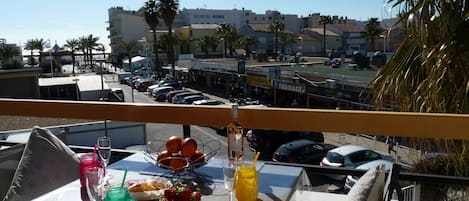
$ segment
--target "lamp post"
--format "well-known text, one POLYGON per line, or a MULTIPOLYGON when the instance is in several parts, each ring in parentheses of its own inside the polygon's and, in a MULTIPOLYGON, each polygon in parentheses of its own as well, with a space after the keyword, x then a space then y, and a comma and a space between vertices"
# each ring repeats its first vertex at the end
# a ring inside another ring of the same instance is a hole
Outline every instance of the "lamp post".
POLYGON ((50 69, 51 71, 51 78, 53 78, 53 72, 54 74, 53 70, 52 55, 52 48, 50 39, 47 39, 48 43, 48 47, 50 48, 49 51, 50 69))
POLYGON ((80 99, 79 93, 78 84, 79 79, 77 78, 75 78, 71 81, 74 81, 76 86, 76 98, 78 102, 80 99))
POLYGON ((301 41, 301 56, 302 58, 304 54, 304 50, 302 49, 304 49, 303 44, 303 37, 301 36, 300 35, 297 39, 301 41))

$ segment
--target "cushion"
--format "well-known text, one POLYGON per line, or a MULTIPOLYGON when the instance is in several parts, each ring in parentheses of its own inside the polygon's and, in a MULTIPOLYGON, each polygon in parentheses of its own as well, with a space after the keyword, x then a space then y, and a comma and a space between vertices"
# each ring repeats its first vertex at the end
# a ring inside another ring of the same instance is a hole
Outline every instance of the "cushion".
POLYGON ((10 187, 3 201, 30 200, 77 179, 79 178, 79 160, 75 153, 53 134, 49 130, 37 127, 34 127, 31 134, 28 142, 25 147, 21 160, 15 173, 10 187))
POLYGON ((375 168, 371 168, 357 181, 349 192, 347 196, 347 201, 381 201, 384 188, 385 173, 384 168, 384 164, 375 168))
POLYGON ((22 156, 25 145, 23 144, 18 144, 5 149, 0 150, 0 197, 2 200, 5 196, 11 184, 12 179, 18 166, 18 164, 22 156))

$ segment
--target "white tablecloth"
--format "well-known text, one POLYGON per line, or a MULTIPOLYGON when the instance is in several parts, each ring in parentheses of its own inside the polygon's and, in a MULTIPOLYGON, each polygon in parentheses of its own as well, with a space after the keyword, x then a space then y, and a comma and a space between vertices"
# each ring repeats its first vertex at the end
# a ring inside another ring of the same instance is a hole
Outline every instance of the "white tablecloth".
MULTIPOLYGON (((295 191, 305 185, 310 185, 309 180, 304 170, 298 167, 281 166, 265 164, 260 161, 256 167, 259 174, 259 199, 267 201, 270 200, 289 200, 295 191)), ((150 178, 159 175, 168 175, 169 171, 155 166, 146 161, 143 153, 138 153, 130 156, 109 166, 109 172, 113 177, 110 182, 113 183, 119 183, 122 179, 124 172, 123 170, 128 169, 127 179, 139 179, 150 178)), ((205 166, 196 169, 195 172, 199 181, 206 181, 201 184, 202 188, 202 200, 224 201, 228 200, 229 192, 224 189, 222 167, 222 158, 213 157, 205 166)), ((51 201, 60 200, 77 201, 81 200, 80 184, 79 179, 75 181, 35 199, 39 201, 51 201)))

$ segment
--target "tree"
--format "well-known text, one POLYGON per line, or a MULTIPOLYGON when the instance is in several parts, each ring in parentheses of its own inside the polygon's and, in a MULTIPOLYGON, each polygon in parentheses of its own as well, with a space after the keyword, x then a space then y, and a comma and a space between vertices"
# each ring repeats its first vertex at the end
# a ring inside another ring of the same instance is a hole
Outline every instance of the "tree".
POLYGON ((208 58, 209 50, 212 49, 216 49, 218 45, 218 38, 214 36, 208 35, 207 35, 202 38, 198 40, 198 44, 203 52, 205 53, 205 57, 208 58))
MULTIPOLYGON (((168 51, 169 44, 168 35, 169 34, 164 33, 162 35, 161 33, 160 40, 160 48, 166 51, 168 51)), ((177 44, 179 44, 180 41, 178 37, 174 36, 173 36, 172 40, 173 44, 173 46, 177 44)))
POLYGON ((319 24, 323 25, 323 46, 322 48, 323 56, 326 56, 326 25, 328 24, 332 24, 333 22, 332 17, 330 16, 321 16, 320 15, 319 24))
POLYGON ((285 53, 285 47, 290 43, 295 43, 297 39, 296 35, 291 33, 287 33, 283 32, 284 33, 280 33, 278 43, 279 41, 280 48, 282 53, 285 53))
POLYGON ((158 12, 166 25, 168 30, 168 42, 169 46, 167 56, 168 54, 168 61, 171 65, 172 71, 172 75, 175 76, 174 55, 173 45, 172 38, 172 28, 173 22, 178 10, 179 2, 178 0, 159 0, 159 7, 158 12))
POLYGON ((241 45, 243 49, 244 49, 246 53, 246 57, 248 58, 250 57, 251 49, 252 46, 256 46, 258 43, 259 42, 256 36, 252 35, 250 35, 248 36, 243 38, 241 42, 241 45))
POLYGON ((34 39, 32 39, 28 40, 25 44, 25 45, 24 49, 29 50, 30 50, 30 58, 29 63, 31 66, 34 65, 34 61, 33 52, 35 49, 34 39))
POLYGON ((3 60, 2 64, 2 68, 7 69, 17 68, 21 68, 23 66, 21 61, 19 61, 16 57, 20 56, 20 51, 17 47, 13 46, 3 45, 5 46, 0 46, 0 60, 3 60))
POLYGON ((33 42, 34 49, 40 50, 39 51, 39 55, 40 53, 39 59, 39 63, 43 62, 42 61, 42 59, 43 51, 46 46, 47 45, 51 46, 51 44, 47 44, 46 40, 45 42, 42 38, 40 39, 34 39, 33 42))
POLYGON ((83 58, 85 66, 88 64, 88 59, 87 59, 88 57, 87 50, 89 46, 88 41, 86 36, 83 36, 79 38, 79 44, 78 49, 80 49, 81 50, 83 54, 83 58))
MULTIPOLYGON (((408 34, 396 52, 380 70, 372 82, 373 90, 373 100, 380 109, 391 108, 399 111, 445 113, 469 113, 469 90, 468 86, 469 80, 469 40, 466 39, 469 32, 469 22, 466 4, 456 1, 428 1, 424 0, 410 1, 393 0, 395 7, 402 8, 398 23, 404 23, 408 34)), ((442 171, 449 175, 469 177, 469 164, 468 153, 469 141, 465 140, 435 139, 411 139, 422 152, 431 150, 436 147, 438 152, 447 153, 447 161, 442 171)))
POLYGON ((93 55, 92 51, 97 49, 99 46, 99 42, 98 44, 99 38, 100 37, 93 37, 93 35, 91 34, 87 36, 87 48, 89 59, 91 66, 93 63, 93 55))
POLYGON ((381 35, 381 34, 384 30, 381 26, 380 28, 380 23, 378 20, 378 18, 370 18, 367 23, 365 29, 365 34, 370 41, 372 49, 373 52, 375 49, 375 40, 377 37, 381 35))
POLYGON ((227 50, 226 52, 227 47, 227 43, 226 39, 225 39, 232 30, 233 28, 228 24, 224 24, 223 22, 217 29, 216 33, 223 41, 223 47, 224 47, 223 51, 223 55, 227 55, 227 50))
POLYGON ((76 66, 75 59, 75 51, 78 49, 79 45, 79 40, 77 39, 69 39, 67 40, 66 41, 66 45, 65 43, 64 47, 69 49, 71 51, 72 61, 72 73, 74 77, 75 75, 75 64, 76 66))
POLYGON ((276 20, 269 25, 269 29, 274 35, 274 40, 273 38, 274 46, 274 56, 276 62, 278 58, 277 52, 278 54, 278 52, 279 34, 284 31, 284 24, 280 22, 277 20, 276 20))
POLYGON ((232 26, 224 37, 224 41, 225 41, 229 50, 230 57, 231 56, 233 56, 234 51, 235 53, 235 47, 236 49, 239 45, 240 39, 241 39, 241 35, 238 31, 238 30, 233 27, 232 26))
MULTIPOLYGON (((134 72, 132 68, 132 59, 133 53, 137 47, 138 46, 138 42, 134 40, 128 41, 119 40, 119 47, 125 50, 125 54, 128 58, 129 62, 129 67, 133 78, 133 72, 134 72)), ((132 86, 131 89, 132 102, 134 102, 134 91, 132 86)))
POLYGON ((158 72, 158 76, 160 76, 161 68, 158 56, 158 45, 156 33, 156 27, 158 26, 159 22, 159 17, 158 8, 159 6, 155 0, 150 0, 146 2, 142 9, 143 15, 146 22, 149 26, 152 32, 153 38, 153 53, 155 54, 154 65, 155 70, 158 72))

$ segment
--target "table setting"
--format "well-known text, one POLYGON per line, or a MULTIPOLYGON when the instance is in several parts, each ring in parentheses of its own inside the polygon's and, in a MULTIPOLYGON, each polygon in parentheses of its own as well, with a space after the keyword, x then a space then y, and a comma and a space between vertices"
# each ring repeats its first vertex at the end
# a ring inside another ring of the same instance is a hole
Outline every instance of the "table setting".
POLYGON ((245 159, 233 160, 228 157, 217 154, 220 146, 214 142, 203 144, 199 144, 196 138, 183 139, 174 136, 163 142, 164 146, 153 141, 148 143, 146 151, 138 152, 107 166, 111 153, 111 138, 103 137, 108 139, 98 139, 93 153, 80 154, 80 179, 52 191, 35 199, 47 201, 58 200, 124 201, 145 200, 171 201, 226 200, 250 201, 261 200, 289 200, 295 190, 300 186, 309 184, 306 174, 302 168, 266 164, 262 161, 257 161, 257 158, 249 160, 245 159))

